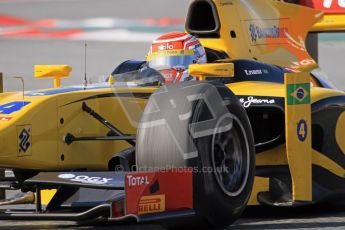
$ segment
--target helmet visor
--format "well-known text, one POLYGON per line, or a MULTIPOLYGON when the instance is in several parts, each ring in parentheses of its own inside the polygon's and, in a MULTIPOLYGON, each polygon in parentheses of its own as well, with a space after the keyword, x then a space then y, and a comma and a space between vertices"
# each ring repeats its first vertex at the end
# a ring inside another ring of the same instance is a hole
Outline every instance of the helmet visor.
POLYGON ((189 65, 197 62, 196 57, 193 50, 181 50, 179 51, 175 51, 178 53, 171 53, 169 56, 169 53, 165 52, 158 52, 148 57, 148 63, 149 67, 158 70, 168 69, 175 68, 187 69, 189 65))

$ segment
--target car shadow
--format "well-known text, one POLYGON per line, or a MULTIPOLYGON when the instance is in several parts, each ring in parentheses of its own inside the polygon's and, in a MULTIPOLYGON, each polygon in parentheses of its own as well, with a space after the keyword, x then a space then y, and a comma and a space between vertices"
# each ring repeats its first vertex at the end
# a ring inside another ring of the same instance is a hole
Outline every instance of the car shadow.
MULTIPOLYGON (((258 230, 269 229, 305 229, 320 230, 325 228, 330 229, 345 229, 345 203, 336 202, 338 203, 331 203, 314 205, 303 207, 284 207, 254 206, 248 206, 240 219, 227 229, 229 230, 254 229, 258 230)), ((23 230, 34 229, 69 229, 73 230, 78 229, 92 229, 105 230, 109 229, 118 230, 139 230, 143 229, 156 230, 164 230, 159 224, 155 223, 137 224, 132 222, 122 223, 112 223, 101 221, 97 222, 91 221, 90 222, 78 223, 70 221, 0 221, 0 230, 15 229, 23 230)))
POLYGON ((345 203, 337 202, 339 203, 326 203, 301 207, 280 207, 258 206, 251 206, 247 207, 241 218, 232 225, 229 229, 280 229, 319 229, 328 228, 326 229, 338 228, 345 229, 345 203))

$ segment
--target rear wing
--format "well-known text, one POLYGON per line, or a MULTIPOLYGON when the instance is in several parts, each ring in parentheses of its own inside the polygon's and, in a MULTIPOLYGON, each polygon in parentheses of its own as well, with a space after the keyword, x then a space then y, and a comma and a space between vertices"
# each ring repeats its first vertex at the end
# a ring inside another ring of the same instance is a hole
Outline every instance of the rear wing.
POLYGON ((302 0, 299 2, 303 5, 322 11, 324 14, 323 18, 317 23, 312 27, 311 32, 336 32, 341 31, 345 32, 345 0, 302 0))

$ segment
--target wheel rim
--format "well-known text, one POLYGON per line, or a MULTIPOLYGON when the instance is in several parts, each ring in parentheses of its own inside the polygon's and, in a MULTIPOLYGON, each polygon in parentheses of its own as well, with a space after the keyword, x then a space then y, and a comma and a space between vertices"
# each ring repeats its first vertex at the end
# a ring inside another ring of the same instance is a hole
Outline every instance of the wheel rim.
MULTIPOLYGON (((212 163, 216 179, 220 187, 226 195, 233 197, 239 195, 243 190, 248 180, 250 159, 248 142, 245 130, 240 121, 236 116, 232 116, 233 125, 231 129, 225 132, 217 133, 213 134, 212 147, 212 163)), ((226 119, 229 119, 229 116, 219 120, 218 125, 226 119)))

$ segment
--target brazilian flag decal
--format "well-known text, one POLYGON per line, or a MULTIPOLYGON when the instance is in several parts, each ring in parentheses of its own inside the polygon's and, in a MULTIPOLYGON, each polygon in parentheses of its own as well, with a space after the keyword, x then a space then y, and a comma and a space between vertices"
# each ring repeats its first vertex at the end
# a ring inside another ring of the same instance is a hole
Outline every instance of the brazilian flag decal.
POLYGON ((307 83, 303 84, 291 84, 287 85, 287 104, 289 105, 308 104, 310 103, 310 83, 307 83))

